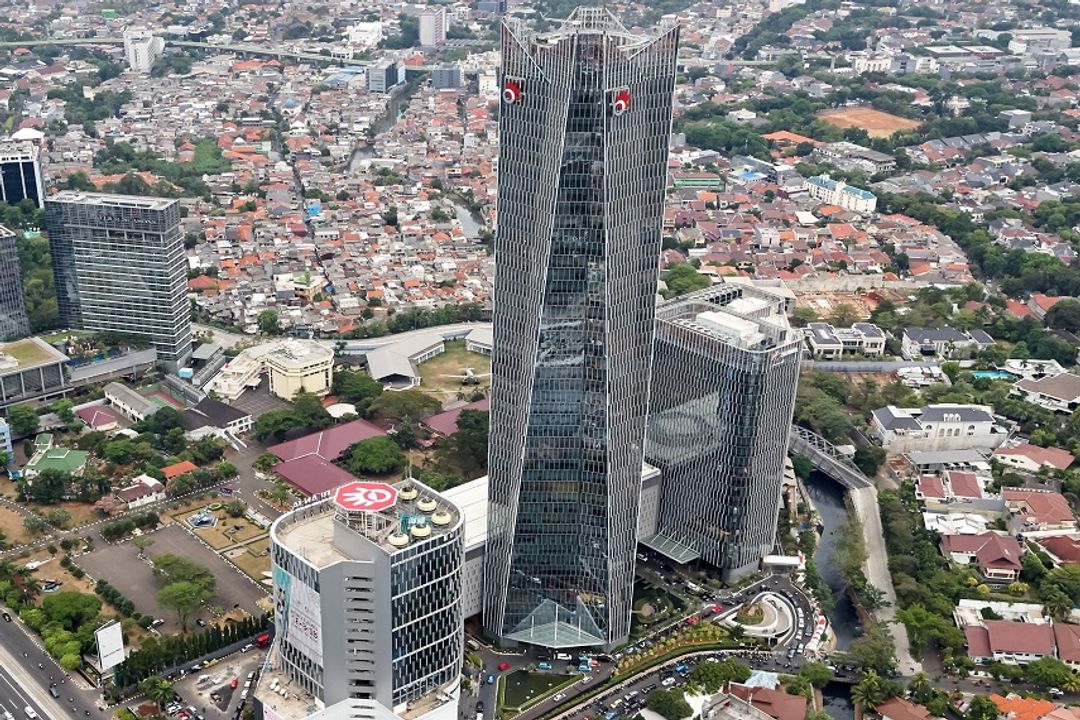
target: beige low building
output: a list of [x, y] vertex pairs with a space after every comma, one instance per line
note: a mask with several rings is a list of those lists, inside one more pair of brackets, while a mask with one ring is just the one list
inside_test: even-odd
[[264, 373], [267, 378], [269, 390], [282, 399], [292, 400], [298, 392], [304, 391], [318, 395], [325, 395], [329, 392], [333, 377], [334, 353], [332, 349], [314, 341], [299, 339], [283, 339], [246, 349], [228, 363], [208, 385], [219, 397], [234, 402], [244, 391], [258, 386]]
[[333, 377], [334, 353], [331, 349], [314, 342], [298, 340], [282, 341], [272, 352], [264, 356], [264, 362], [268, 378], [270, 391], [279, 397], [289, 400], [293, 399], [298, 392], [304, 391], [318, 395], [325, 395], [329, 393]]

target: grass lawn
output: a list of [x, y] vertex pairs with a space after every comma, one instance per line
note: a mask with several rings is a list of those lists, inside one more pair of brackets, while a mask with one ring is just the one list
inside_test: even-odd
[[47, 335], [40, 336], [44, 341], [51, 344], [67, 340], [70, 337], [84, 338], [89, 337], [94, 333], [78, 330], [63, 330]]
[[540, 672], [532, 672], [525, 670], [518, 670], [502, 677], [503, 686], [502, 701], [503, 706], [509, 708], [520, 708], [536, 698], [548, 692], [567, 686], [578, 679], [579, 675], [570, 675]]
[[[261, 534], [265, 534], [266, 530], [256, 525], [245, 518], [231, 518], [223, 511], [217, 511], [213, 513], [217, 518], [217, 524], [211, 527], [194, 528], [195, 533], [215, 549], [219, 549], [257, 537]], [[186, 516], [179, 516], [178, 522], [186, 522]], [[239, 525], [239, 530], [233, 531]]]
[[251, 543], [244, 548], [230, 551], [223, 556], [230, 561], [246, 574], [261, 583], [265, 579], [264, 572], [270, 571], [271, 564], [270, 557], [267, 552], [269, 545], [268, 537]]
[[29, 340], [22, 340], [0, 345], [0, 351], [14, 358], [20, 367], [30, 366], [48, 361], [52, 357], [35, 343]]
[[675, 595], [667, 592], [662, 588], [655, 587], [638, 578], [634, 586], [632, 624], [629, 642], [633, 642], [650, 631], [654, 625], [673, 619], [684, 607], [683, 601]]
[[6, 543], [8, 547], [19, 545], [29, 540], [31, 536], [25, 529], [23, 522], [23, 516], [11, 509], [5, 506], [0, 506], [0, 530], [6, 538]]
[[443, 375], [463, 375], [465, 367], [471, 367], [476, 374], [481, 375], [491, 373], [491, 361], [489, 356], [467, 351], [465, 340], [454, 340], [445, 342], [445, 352], [419, 365], [422, 381], [418, 389], [432, 393], [440, 393], [451, 397], [439, 399], [455, 399], [458, 392], [464, 392], [468, 395], [477, 390], [487, 391], [490, 386], [490, 378], [480, 378], [480, 385], [462, 385], [461, 380]]

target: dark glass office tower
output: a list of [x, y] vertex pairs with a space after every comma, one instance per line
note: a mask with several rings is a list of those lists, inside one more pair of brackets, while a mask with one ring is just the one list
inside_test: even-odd
[[174, 372], [187, 363], [191, 355], [191, 329], [186, 277], [187, 264], [180, 225], [180, 204], [172, 199], [66, 191], [49, 196], [44, 207], [61, 322], [67, 327], [147, 336], [157, 353], [158, 361]]
[[797, 385], [802, 345], [802, 336], [788, 325], [787, 314], [795, 299], [782, 287], [758, 287], [741, 283], [725, 283], [661, 305], [657, 310], [657, 333], [645, 459], [663, 472], [658, 534], [643, 543], [681, 563], [701, 558], [722, 570], [732, 580], [757, 569], [762, 557], [773, 549], [789, 432]]
[[25, 199], [30, 199], [37, 207], [42, 207], [44, 195], [44, 186], [39, 155], [40, 151], [37, 145], [30, 141], [0, 140], [0, 201], [10, 204], [17, 204]]
[[30, 332], [23, 291], [17, 244], [17, 235], [6, 227], [0, 226], [0, 340], [8, 340], [27, 336]]
[[617, 645], [628, 637], [632, 599], [636, 527], [648, 401], [658, 263], [678, 33], [674, 27], [650, 36], [631, 35], [606, 9], [578, 8], [556, 31], [536, 35], [508, 22], [502, 29], [502, 106], [501, 110], [490, 454], [489, 527], [486, 559], [485, 622], [490, 632], [506, 640], [555, 647]]

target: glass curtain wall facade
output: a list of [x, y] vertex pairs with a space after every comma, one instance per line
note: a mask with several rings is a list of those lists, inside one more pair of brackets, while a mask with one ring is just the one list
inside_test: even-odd
[[8, 204], [17, 204], [26, 199], [32, 201], [36, 207], [42, 207], [44, 195], [44, 185], [40, 160], [40, 149], [31, 141], [2, 141], [0, 145], [0, 200]]
[[65, 191], [48, 197], [45, 208], [61, 322], [67, 327], [134, 334], [147, 337], [164, 365], [174, 371], [190, 360], [192, 338], [186, 279], [187, 264], [180, 227], [180, 208], [176, 200]]
[[644, 543], [680, 561], [702, 558], [734, 578], [756, 569], [762, 556], [772, 551], [802, 348], [801, 336], [788, 325], [786, 310], [789, 296], [737, 283], [719, 285], [661, 305], [657, 311], [657, 331], [646, 460], [663, 471], [663, 484], [658, 535]]
[[491, 633], [508, 641], [555, 647], [619, 645], [629, 634], [637, 515], [652, 352], [657, 275], [678, 30], [671, 27], [651, 36], [633, 35], [603, 8], [578, 8], [557, 31], [536, 35], [505, 23], [502, 32], [503, 65], [493, 346], [488, 547], [486, 555], [485, 623]]
[[0, 226], [0, 341], [24, 337], [30, 334], [28, 317], [24, 297], [17, 243], [17, 235], [6, 227]]

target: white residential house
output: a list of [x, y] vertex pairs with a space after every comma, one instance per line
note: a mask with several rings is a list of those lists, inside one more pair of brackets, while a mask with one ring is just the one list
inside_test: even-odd
[[1071, 413], [1080, 408], [1080, 376], [1072, 373], [1064, 373], [1057, 375], [1044, 377], [1036, 380], [1023, 379], [1014, 384], [1011, 392], [1027, 401], [1056, 412]]
[[899, 408], [890, 405], [873, 411], [870, 427], [873, 436], [888, 450], [895, 453], [906, 453], [916, 451], [931, 451], [979, 449], [995, 449], [1007, 438], [1007, 431], [997, 425], [989, 407], [969, 404], [935, 404], [917, 408]]

